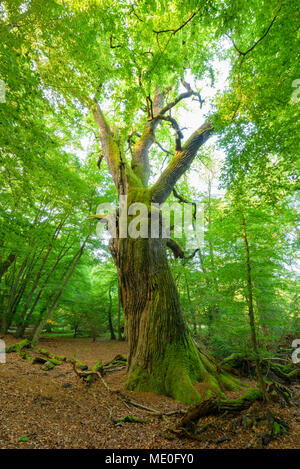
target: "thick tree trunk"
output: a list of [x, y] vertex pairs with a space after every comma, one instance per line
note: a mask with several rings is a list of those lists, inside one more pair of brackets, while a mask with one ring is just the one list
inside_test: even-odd
[[[213, 392], [220, 393], [224, 389], [239, 386], [232, 378], [223, 374], [218, 374], [216, 364], [204, 353], [200, 353], [187, 330], [182, 317], [177, 289], [168, 265], [165, 249], [167, 241], [160, 238], [123, 238], [113, 237], [111, 243], [111, 251], [118, 270], [126, 333], [129, 342], [128, 375], [127, 388], [154, 392], [171, 396], [186, 403], [199, 402], [202, 395], [207, 396]], [[187, 91], [179, 95], [175, 100], [164, 105], [165, 92], [157, 89], [153, 100], [148, 107], [148, 115], [142, 134], [134, 147], [130, 167], [124, 155], [123, 146], [115, 137], [98, 102], [90, 107], [99, 130], [103, 154], [119, 195], [128, 195], [128, 208], [132, 203], [141, 202], [149, 207], [150, 203], [163, 204], [168, 198], [180, 177], [188, 170], [201, 146], [207, 141], [214, 130], [212, 123], [209, 119], [203, 124], [182, 144], [183, 135], [175, 119], [168, 115], [169, 111], [183, 99], [196, 95], [188, 84], [183, 82]], [[155, 140], [155, 132], [158, 124], [166, 121], [171, 124], [176, 133], [174, 156], [153, 185], [148, 189], [150, 170], [149, 151]], [[194, 385], [197, 381], [202, 383], [199, 388]]]
[[[111, 244], [111, 251], [117, 266], [121, 286], [123, 307], [127, 322], [128, 339], [130, 351], [128, 362], [128, 376], [127, 385], [128, 389], [153, 392], [170, 396], [187, 404], [199, 402], [203, 396], [207, 397], [214, 393], [221, 393], [226, 389], [238, 388], [239, 384], [235, 379], [223, 373], [218, 374], [216, 365], [213, 360], [204, 353], [199, 352], [185, 325], [182, 315], [176, 286], [168, 264], [165, 247], [165, 240], [161, 239], [124, 238], [126, 239], [114, 239]], [[195, 382], [202, 383], [195, 386]]]

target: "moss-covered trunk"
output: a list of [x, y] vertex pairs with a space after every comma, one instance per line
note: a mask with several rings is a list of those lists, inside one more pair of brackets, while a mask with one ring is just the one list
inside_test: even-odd
[[[228, 375], [218, 373], [216, 365], [206, 354], [199, 351], [186, 327], [182, 316], [177, 288], [168, 264], [164, 239], [123, 238], [125, 239], [114, 239], [111, 245], [111, 250], [118, 269], [121, 291], [121, 295], [127, 327], [129, 351], [127, 389], [149, 391], [170, 396], [187, 404], [199, 402], [202, 396], [207, 397], [213, 393], [220, 393], [224, 390], [237, 387], [238, 383]], [[195, 386], [196, 382], [202, 383]]]

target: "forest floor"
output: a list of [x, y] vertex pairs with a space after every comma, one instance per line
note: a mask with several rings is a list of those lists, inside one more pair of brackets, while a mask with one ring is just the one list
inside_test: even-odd
[[[117, 396], [110, 393], [99, 380], [88, 387], [74, 372], [70, 363], [64, 363], [47, 372], [43, 371], [41, 365], [22, 360], [17, 353], [9, 353], [6, 364], [0, 364], [0, 448], [107, 448], [112, 449], [145, 448], [150, 449], [245, 448], [251, 446], [259, 429], [255, 427], [246, 430], [241, 425], [234, 430], [232, 426], [238, 416], [227, 415], [221, 416], [209, 416], [201, 419], [201, 424], [210, 423], [210, 427], [201, 435], [202, 441], [179, 438], [169, 431], [169, 427], [175, 427], [179, 420], [179, 416], [163, 418], [151, 415], [143, 410], [126, 406]], [[127, 344], [123, 342], [98, 340], [93, 344], [90, 339], [42, 339], [39, 346], [58, 355], [64, 355], [71, 359], [77, 351], [76, 358], [91, 367], [100, 359], [104, 362], [110, 361], [118, 354], [127, 354]], [[289, 424], [289, 432], [268, 443], [267, 448], [275, 449], [290, 448], [300, 448], [300, 406], [283, 407], [278, 403], [269, 405], [269, 409]], [[161, 411], [169, 411], [186, 408], [184, 405], [169, 398], [148, 393], [133, 392], [125, 390], [125, 370], [105, 375], [106, 381], [112, 389], [121, 389], [133, 400]], [[115, 426], [110, 417], [112, 413], [114, 420], [128, 415], [138, 417], [143, 423], [124, 423]], [[263, 412], [265, 403], [256, 402], [250, 409], [238, 415], [245, 415], [251, 411]], [[6, 346], [17, 341], [12, 336], [5, 336]], [[227, 393], [228, 398], [234, 398], [243, 393], [243, 391]], [[28, 352], [33, 357], [38, 354], [33, 351]], [[248, 384], [254, 386], [253, 382], [243, 380]]]

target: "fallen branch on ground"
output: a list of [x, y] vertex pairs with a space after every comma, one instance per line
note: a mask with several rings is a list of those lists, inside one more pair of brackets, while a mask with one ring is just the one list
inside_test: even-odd
[[249, 408], [256, 400], [262, 400], [262, 393], [258, 389], [250, 388], [240, 397], [234, 400], [222, 399], [218, 399], [217, 397], [213, 397], [203, 400], [198, 404], [189, 408], [186, 414], [177, 427], [177, 430], [183, 430], [194, 434], [199, 419], [204, 416], [221, 414], [225, 412], [239, 412]]

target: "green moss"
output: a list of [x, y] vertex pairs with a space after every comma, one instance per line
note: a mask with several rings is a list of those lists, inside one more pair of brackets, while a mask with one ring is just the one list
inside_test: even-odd
[[49, 361], [47, 361], [42, 367], [42, 368], [44, 371], [48, 371], [54, 368], [55, 366], [54, 364]]
[[56, 366], [59, 365], [63, 364], [62, 363], [62, 361], [60, 361], [54, 358], [50, 358], [49, 361], [50, 362]]
[[47, 356], [48, 358], [52, 360], [52, 359], [60, 362], [59, 365], [62, 362], [66, 361], [66, 357], [64, 356], [62, 356], [56, 355], [44, 349], [40, 348], [38, 348], [38, 351], [43, 355]]
[[[223, 397], [222, 389], [240, 389], [240, 384], [236, 379], [224, 374], [220, 378], [213, 363], [208, 358], [198, 351], [192, 339], [188, 336], [185, 342], [175, 342], [166, 347], [163, 359], [157, 357], [153, 360], [151, 372], [148, 372], [140, 366], [136, 366], [130, 371], [126, 385], [129, 390], [148, 391], [169, 396], [186, 404], [195, 404], [201, 401], [202, 397], [209, 397], [216, 394]], [[202, 383], [198, 386], [194, 384], [198, 382]]]
[[118, 420], [121, 422], [132, 423], [146, 423], [146, 420], [142, 420], [136, 417], [131, 417], [133, 416], [126, 415], [126, 416]]
[[25, 339], [12, 345], [7, 348], [6, 349], [6, 353], [10, 353], [15, 352], [20, 353], [23, 348], [28, 347], [29, 347], [29, 343], [28, 339]]
[[294, 379], [298, 377], [300, 377], [300, 371], [296, 369], [292, 371], [287, 375], [290, 380]]
[[21, 351], [18, 353], [19, 355], [22, 359], [22, 360], [27, 361], [29, 361], [27, 362], [31, 361], [31, 356], [25, 352], [23, 351]]
[[61, 365], [62, 363], [62, 362], [56, 359], [52, 358], [46, 358], [37, 356], [37, 357], [34, 358], [32, 362], [34, 364], [41, 364], [52, 363], [53, 367], [56, 366]]
[[218, 381], [223, 385], [225, 389], [230, 390], [237, 390], [241, 389], [245, 385], [242, 383], [237, 379], [230, 375], [226, 373], [220, 373], [218, 376]]
[[262, 397], [262, 392], [255, 388], [249, 388], [242, 396], [236, 399], [232, 400], [226, 400], [226, 403], [230, 404], [234, 404], [240, 407], [243, 403], [247, 402], [251, 402], [251, 403], [261, 399]]
[[102, 359], [98, 360], [94, 366], [92, 367], [92, 371], [98, 371], [102, 366], [102, 360], [100, 360]]
[[288, 432], [288, 428], [287, 427], [283, 422], [279, 421], [275, 418], [272, 424], [271, 434], [273, 438], [276, 438], [277, 436]]
[[221, 388], [219, 383], [218, 381], [219, 377], [218, 375], [218, 379], [214, 376], [211, 374], [212, 375], [208, 375], [206, 379], [209, 384], [210, 387], [205, 394], [205, 397], [210, 397], [214, 394], [218, 394], [223, 396], [225, 397], [223, 393], [220, 392]]

